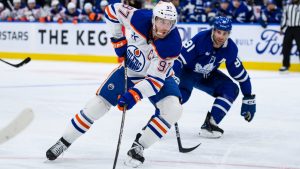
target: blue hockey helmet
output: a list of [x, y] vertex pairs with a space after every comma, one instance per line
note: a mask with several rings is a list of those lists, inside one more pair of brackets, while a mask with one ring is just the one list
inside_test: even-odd
[[213, 26], [215, 30], [216, 29], [226, 31], [231, 31], [232, 27], [232, 24], [231, 19], [223, 16], [219, 16], [215, 18]]

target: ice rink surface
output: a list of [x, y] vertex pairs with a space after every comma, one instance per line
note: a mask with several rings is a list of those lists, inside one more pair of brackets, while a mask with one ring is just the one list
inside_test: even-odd
[[[35, 114], [35, 118], [28, 128], [8, 142], [0, 145], [0, 169], [107, 169], [112, 168], [117, 144], [121, 119], [121, 112], [114, 108], [100, 120], [96, 121], [90, 130], [76, 141], [60, 158], [53, 162], [47, 161], [45, 157], [45, 151], [59, 139], [66, 125], [70, 120], [85, 104], [95, 93], [101, 83], [117, 65], [110, 64], [90, 63], [62, 62], [33, 61], [19, 68], [15, 68], [0, 62], [0, 128], [4, 127], [24, 109], [28, 107], [32, 108]], [[254, 120], [248, 124], [240, 115], [240, 111], [242, 95], [240, 94], [230, 111], [220, 125], [225, 132], [221, 139], [206, 139], [199, 137], [198, 133], [206, 115], [213, 103], [213, 99], [204, 93], [195, 90], [189, 102], [184, 105], [184, 113], [179, 122], [183, 145], [185, 147], [191, 147], [201, 142], [201, 146], [193, 152], [185, 154], [178, 152], [174, 128], [170, 130], [167, 136], [144, 152], [146, 162], [139, 168], [152, 169], [268, 169], [300, 169], [300, 73], [291, 73], [282, 75], [277, 72], [248, 71], [252, 79], [253, 90], [257, 97], [257, 110]], [[136, 134], [146, 123], [155, 110], [146, 98], [127, 113], [117, 169], [128, 169], [123, 164], [126, 154], [132, 143]], [[16, 64], [19, 60], [8, 60]]]

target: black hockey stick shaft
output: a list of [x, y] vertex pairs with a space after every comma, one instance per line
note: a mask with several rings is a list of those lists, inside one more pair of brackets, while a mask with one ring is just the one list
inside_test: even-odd
[[181, 139], [180, 135], [179, 126], [178, 128], [178, 123], [175, 123], [175, 128], [177, 141], [179, 150], [179, 152], [183, 153], [187, 153], [192, 151], [196, 149], [197, 147], [201, 145], [201, 143], [195, 146], [190, 148], [186, 148], [182, 147]]
[[2, 59], [0, 59], [0, 61], [1, 61], [9, 65], [17, 68], [29, 62], [31, 59], [32, 58], [28, 57], [26, 58], [21, 62], [17, 64], [13, 64]]
[[[123, 135], [123, 131], [125, 120], [125, 116], [127, 107], [125, 104], [123, 111], [121, 123], [121, 125], [120, 129], [118, 142], [115, 156], [114, 160], [113, 169], [115, 169], [117, 164], [118, 157], [121, 143], [122, 135]], [[124, 93], [127, 92], [127, 69], [126, 60], [127, 60], [125, 56], [124, 61], [124, 82], [125, 80], [124, 89]]]

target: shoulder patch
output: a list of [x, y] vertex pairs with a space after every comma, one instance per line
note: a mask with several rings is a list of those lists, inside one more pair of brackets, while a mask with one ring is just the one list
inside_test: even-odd
[[133, 15], [131, 19], [131, 25], [135, 31], [145, 38], [149, 39], [149, 30], [151, 29], [152, 25], [152, 14], [153, 14], [151, 10], [141, 9], [140, 10], [136, 10]]

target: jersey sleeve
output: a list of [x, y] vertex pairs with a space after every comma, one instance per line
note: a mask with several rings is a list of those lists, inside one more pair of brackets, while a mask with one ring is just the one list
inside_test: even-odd
[[113, 3], [115, 4], [108, 5], [105, 9], [105, 17], [107, 25], [109, 26], [112, 37], [117, 38], [117, 39], [123, 37], [122, 26], [124, 26], [127, 28], [131, 27], [130, 26], [130, 21], [136, 9], [130, 6], [120, 3]]
[[237, 56], [238, 50], [236, 46], [236, 45], [229, 50], [232, 52], [228, 52], [230, 57], [231, 58], [226, 59], [226, 66], [229, 73], [231, 77], [238, 81], [242, 92], [244, 96], [247, 95], [251, 95], [252, 91], [252, 88], [250, 79], [249, 75], [245, 69], [241, 61]]

